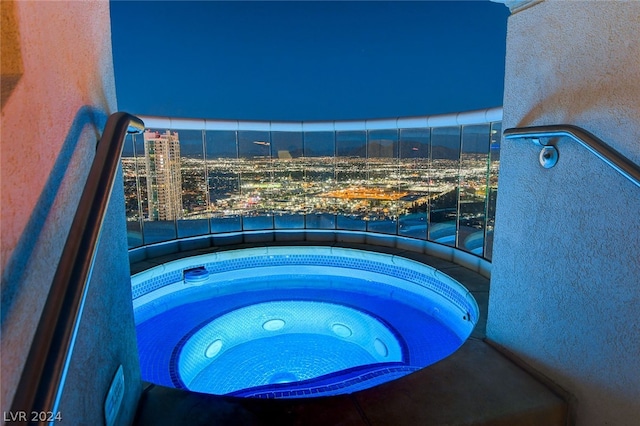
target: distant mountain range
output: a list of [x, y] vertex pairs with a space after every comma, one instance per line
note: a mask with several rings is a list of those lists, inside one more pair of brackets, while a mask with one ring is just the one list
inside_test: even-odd
[[[368, 152], [370, 157], [382, 158], [395, 156], [393, 149], [393, 145], [389, 143], [381, 143], [373, 142], [368, 145], [360, 144], [351, 148], [343, 148], [339, 150], [339, 156], [365, 158]], [[458, 149], [451, 148], [439, 145], [431, 146], [431, 158], [440, 159], [455, 160], [459, 158], [460, 154]], [[314, 150], [313, 147], [307, 146], [305, 150], [299, 147], [296, 147], [287, 151], [291, 157], [296, 158], [305, 155], [308, 157], [327, 156], [326, 149], [318, 150]], [[186, 144], [181, 146], [181, 157], [202, 158], [202, 147], [195, 144]], [[403, 144], [402, 149], [402, 158], [426, 158], [428, 153], [418, 152], [417, 155], [405, 155], [412, 149], [415, 144]], [[235, 156], [235, 147], [230, 147], [229, 150], [216, 152], [230, 156]], [[422, 145], [419, 149], [426, 150], [426, 146]], [[273, 157], [278, 157], [276, 152]], [[481, 153], [486, 155], [486, 152]]]

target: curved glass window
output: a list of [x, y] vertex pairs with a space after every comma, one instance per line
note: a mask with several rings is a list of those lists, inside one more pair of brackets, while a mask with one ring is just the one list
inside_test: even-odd
[[181, 119], [173, 122], [185, 123], [190, 128], [155, 128], [126, 140], [122, 161], [130, 248], [181, 238], [218, 233], [280, 229], [334, 229], [397, 235], [430, 241], [454, 247], [491, 260], [498, 172], [501, 122], [483, 119], [502, 115], [490, 110], [481, 112], [452, 114], [448, 116], [407, 118], [353, 122], [272, 123], [268, 122], [212, 122], [205, 125]]

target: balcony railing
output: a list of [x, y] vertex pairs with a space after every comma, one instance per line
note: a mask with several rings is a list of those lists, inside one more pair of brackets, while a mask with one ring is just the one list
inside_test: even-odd
[[487, 259], [491, 259], [499, 161], [502, 108], [435, 116], [353, 121], [309, 122], [258, 122], [141, 117], [149, 130], [143, 135], [128, 136], [122, 158], [130, 248], [182, 238], [219, 233], [262, 230], [329, 229], [371, 232], [428, 240], [454, 247]]

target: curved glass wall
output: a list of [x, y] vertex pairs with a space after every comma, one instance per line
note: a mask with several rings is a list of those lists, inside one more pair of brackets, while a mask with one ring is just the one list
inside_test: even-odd
[[454, 247], [491, 260], [502, 114], [501, 107], [486, 110], [435, 116], [374, 120], [322, 122], [252, 122], [141, 117], [149, 128], [143, 135], [128, 136], [122, 156], [129, 248], [185, 237], [229, 232], [277, 229], [339, 229], [391, 234], [432, 241]]

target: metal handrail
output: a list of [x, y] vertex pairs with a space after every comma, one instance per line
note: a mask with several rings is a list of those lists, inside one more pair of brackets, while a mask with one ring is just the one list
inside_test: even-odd
[[111, 115], [107, 121], [102, 137], [98, 144], [95, 156], [50, 289], [12, 404], [12, 412], [35, 413], [56, 412], [66, 377], [92, 270], [103, 221], [120, 160], [126, 133], [138, 133], [144, 130], [144, 124], [138, 117], [121, 112]]
[[528, 138], [543, 146], [555, 146], [553, 143], [545, 144], [539, 142], [538, 138], [565, 137], [569, 137], [579, 143], [588, 150], [637, 186], [640, 187], [640, 167], [629, 159], [591, 133], [577, 126], [569, 125], [547, 125], [545, 126], [537, 126], [517, 128], [509, 128], [504, 131], [504, 135], [505, 139]]

